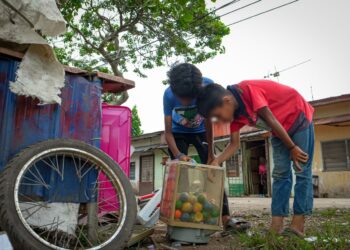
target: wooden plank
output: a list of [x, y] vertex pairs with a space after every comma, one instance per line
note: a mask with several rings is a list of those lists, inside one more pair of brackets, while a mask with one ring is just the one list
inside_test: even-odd
[[6, 55], [20, 59], [22, 59], [24, 55], [24, 53], [18, 52], [7, 48], [1, 47], [0, 48], [0, 54], [2, 54]]
[[154, 233], [154, 228], [147, 228], [141, 225], [135, 225], [133, 229], [132, 235], [129, 240], [127, 246], [130, 247], [136, 244]]

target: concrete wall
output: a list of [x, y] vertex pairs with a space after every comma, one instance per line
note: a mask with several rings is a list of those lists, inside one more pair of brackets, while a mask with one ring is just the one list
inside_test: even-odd
[[[163, 157], [169, 156], [163, 151], [158, 149], [154, 151], [155, 153], [155, 160], [154, 185], [155, 190], [158, 189], [162, 188], [163, 182], [164, 168], [162, 164], [162, 161]], [[167, 152], [167, 149], [164, 150]]]
[[323, 194], [327, 193], [329, 197], [350, 197], [350, 171], [324, 171], [322, 157], [321, 142], [339, 139], [350, 139], [350, 127], [334, 127], [323, 125], [315, 125], [315, 150], [313, 166], [313, 174], [319, 176], [320, 182], [320, 193]]
[[135, 193], [138, 193], [139, 188], [140, 172], [140, 154], [138, 153], [134, 153], [131, 157], [131, 161], [129, 162], [135, 162], [135, 180], [130, 180], [131, 183], [133, 187]]
[[[328, 197], [350, 197], [350, 171], [325, 171], [323, 165], [321, 145], [321, 142], [326, 141], [341, 139], [350, 139], [350, 122], [341, 124], [343, 125], [349, 125], [345, 127], [338, 127], [327, 125], [315, 125], [315, 150], [313, 166], [313, 174], [319, 176], [320, 182], [320, 194], [328, 194]], [[350, 102], [340, 102], [342, 103], [331, 104], [323, 106], [316, 107], [314, 117], [315, 119], [336, 116], [350, 113]]]

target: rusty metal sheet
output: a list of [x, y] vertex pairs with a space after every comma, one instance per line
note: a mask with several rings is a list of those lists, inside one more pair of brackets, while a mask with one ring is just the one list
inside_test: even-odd
[[[101, 98], [101, 80], [95, 77], [92, 82], [81, 76], [67, 73], [65, 79], [66, 83], [62, 91], [62, 105], [53, 104], [47, 105], [38, 105], [39, 100], [28, 97], [18, 96], [12, 93], [9, 89], [9, 82], [14, 80], [19, 61], [9, 57], [4, 56], [0, 56], [0, 166], [0, 171], [4, 168], [7, 162], [16, 154], [26, 147], [41, 141], [56, 138], [70, 138], [84, 141], [96, 147], [100, 147], [100, 140], [102, 123]], [[50, 197], [50, 201], [63, 201], [68, 202], [67, 198], [72, 202], [86, 202], [89, 198], [79, 192], [79, 182], [76, 184], [72, 174], [71, 178], [66, 177], [67, 185], [59, 185], [63, 188], [55, 191], [54, 197]], [[68, 185], [69, 189], [62, 189]]]

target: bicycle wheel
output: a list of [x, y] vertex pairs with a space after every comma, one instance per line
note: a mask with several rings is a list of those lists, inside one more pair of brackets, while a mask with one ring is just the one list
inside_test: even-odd
[[12, 159], [1, 174], [0, 185], [0, 225], [8, 234], [15, 249], [122, 249], [129, 239], [136, 215], [136, 201], [129, 181], [120, 168], [110, 157], [98, 149], [94, 147], [79, 141], [63, 139], [57, 139], [39, 143], [24, 150]]

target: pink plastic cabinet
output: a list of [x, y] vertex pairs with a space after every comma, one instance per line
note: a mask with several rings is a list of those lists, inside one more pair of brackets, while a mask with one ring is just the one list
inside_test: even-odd
[[[102, 109], [102, 128], [101, 149], [117, 162], [127, 176], [129, 177], [130, 169], [130, 155], [131, 133], [131, 124], [132, 118], [130, 109], [126, 107], [103, 104]], [[100, 212], [105, 213], [115, 211], [118, 207], [118, 200], [110, 200], [114, 195], [114, 191], [108, 188], [112, 187], [110, 182], [106, 182], [106, 177], [101, 173], [98, 178], [100, 183], [99, 200], [99, 204]]]

